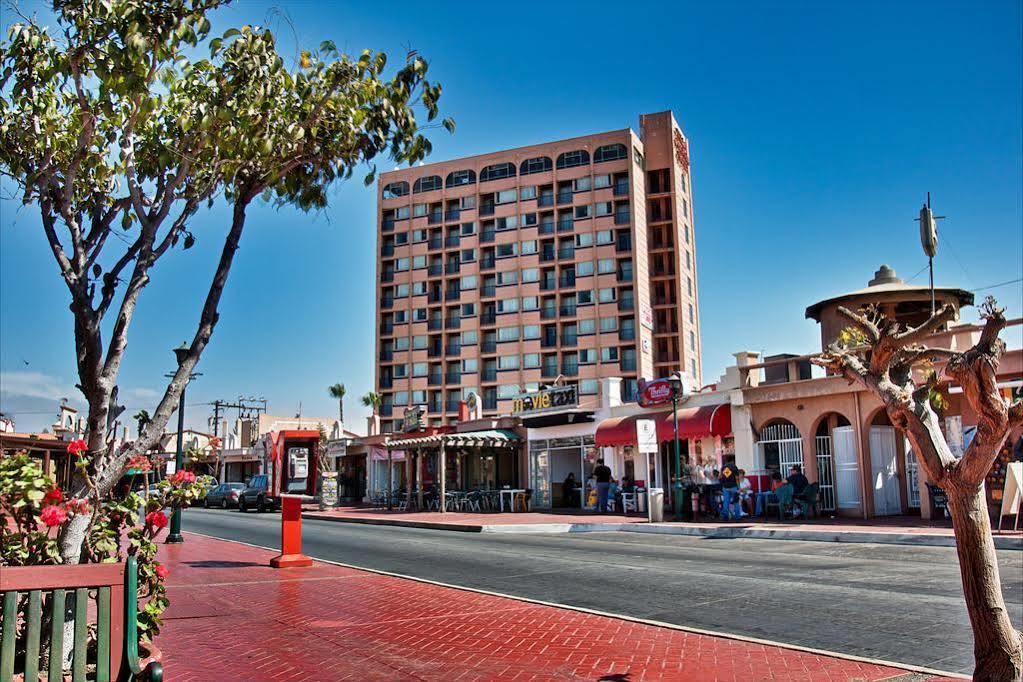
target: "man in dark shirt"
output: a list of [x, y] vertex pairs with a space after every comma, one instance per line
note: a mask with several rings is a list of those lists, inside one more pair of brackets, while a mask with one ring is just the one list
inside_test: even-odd
[[799, 496], [809, 484], [807, 477], [802, 473], [800, 465], [793, 465], [790, 469], [789, 475], [786, 480], [790, 484], [793, 486], [793, 491], [795, 496]]
[[610, 485], [612, 474], [611, 469], [605, 465], [603, 459], [598, 459], [593, 473], [596, 483], [598, 497], [597, 506], [598, 513], [606, 513], [608, 509], [608, 501]]
[[737, 520], [740, 516], [738, 489], [738, 479], [737, 481], [738, 469], [734, 463], [726, 463], [722, 468], [719, 481], [721, 485], [722, 493], [722, 516], [724, 520], [730, 520], [734, 516]]

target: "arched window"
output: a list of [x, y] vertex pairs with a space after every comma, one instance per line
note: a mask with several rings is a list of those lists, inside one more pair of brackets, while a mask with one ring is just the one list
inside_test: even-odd
[[525, 175], [550, 171], [553, 165], [551, 158], [544, 156], [524, 160], [520, 165], [519, 175]]
[[383, 198], [388, 199], [401, 197], [407, 195], [409, 191], [409, 182], [401, 181], [399, 182], [394, 182], [387, 185], [383, 188]]
[[420, 178], [416, 180], [413, 186], [413, 193], [415, 194], [437, 190], [442, 188], [442, 181], [441, 176], [433, 175]]
[[476, 183], [476, 177], [474, 171], [470, 170], [460, 170], [449, 173], [444, 184], [447, 188], [451, 188]]
[[627, 150], [625, 146], [621, 144], [611, 144], [598, 147], [594, 154], [594, 163], [623, 159], [627, 158]]
[[516, 176], [516, 170], [514, 164], [506, 162], [485, 167], [480, 171], [480, 183], [484, 182], [512, 177]]
[[566, 152], [558, 156], [556, 164], [558, 169], [564, 169], [588, 164], [590, 160], [588, 151], [583, 150], [577, 150]]

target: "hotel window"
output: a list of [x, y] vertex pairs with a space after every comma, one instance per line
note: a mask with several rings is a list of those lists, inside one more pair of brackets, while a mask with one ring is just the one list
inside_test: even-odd
[[417, 243], [426, 242], [428, 239], [428, 230], [412, 230], [412, 242]]
[[393, 376], [396, 378], [406, 378], [408, 375], [408, 364], [397, 364], [392, 367]]
[[409, 292], [409, 284], [399, 284], [394, 287], [394, 298], [403, 298], [408, 296]]
[[596, 321], [593, 319], [584, 319], [577, 322], [577, 335], [590, 335], [595, 333], [596, 325]]
[[[428, 344], [428, 339], [426, 335], [422, 335], [412, 337], [412, 348], [415, 350], [421, 350], [426, 349]], [[424, 318], [425, 316], [425, 308], [424, 310]]]
[[687, 277], [687, 283], [688, 293], [691, 298], [693, 295], [693, 283], [691, 278]]
[[593, 291], [588, 289], [586, 290], [581, 290], [577, 292], [577, 305], [579, 306], [592, 305], [594, 301], [593, 296]]
[[416, 308], [413, 312], [413, 321], [418, 322], [427, 321], [427, 308]]
[[533, 282], [539, 281], [540, 275], [538, 268], [526, 268], [521, 271], [522, 275], [521, 281], [524, 283]]
[[517, 256], [517, 243], [511, 243], [509, 244], [500, 244], [496, 246], [495, 254], [497, 258], [505, 258]]
[[592, 233], [585, 232], [583, 233], [579, 233], [575, 235], [575, 244], [576, 248], [592, 246], [594, 238]]
[[462, 186], [475, 183], [476, 179], [474, 171], [470, 170], [459, 170], [448, 174], [445, 183], [447, 188]]
[[695, 334], [692, 330], [689, 333], [689, 345], [691, 350], [695, 350], [696, 346], [695, 338]]
[[395, 263], [395, 271], [407, 271], [409, 268], [410, 262], [409, 258], [398, 258]]
[[427, 292], [427, 282], [418, 281], [412, 283], [412, 296], [425, 295]]
[[495, 199], [495, 204], [501, 204], [512, 203], [516, 201], [518, 196], [518, 193], [516, 189], [510, 189], [497, 192]]
[[422, 217], [427, 215], [428, 210], [428, 206], [424, 202], [419, 204], [413, 204], [413, 217]]
[[508, 299], [501, 299], [496, 302], [496, 312], [500, 314], [516, 312], [518, 311], [519, 301], [517, 298], [510, 298]]
[[505, 217], [496, 218], [495, 230], [499, 231], [516, 229], [518, 226], [518, 216], [509, 216]]
[[625, 146], [621, 144], [612, 144], [598, 147], [594, 154], [594, 163], [597, 163], [622, 159], [627, 158], [627, 151]]
[[539, 339], [541, 335], [540, 325], [525, 325], [522, 329], [522, 337], [524, 340]]
[[598, 300], [602, 303], [613, 302], [617, 300], [617, 292], [615, 288], [601, 288], [598, 293]]
[[689, 217], [689, 212], [687, 199], [684, 197], [682, 198], [683, 208], [683, 216], [687, 218]]
[[595, 215], [598, 217], [612, 215], [613, 213], [613, 202], [607, 201], [609, 202], [597, 202], [595, 205]]
[[520, 215], [520, 226], [525, 227], [534, 226], [538, 224], [537, 213], [528, 213]]
[[420, 193], [430, 191], [438, 190], [442, 188], [442, 181], [440, 176], [433, 175], [420, 178], [415, 181], [413, 188], [413, 193]]
[[645, 169], [645, 161], [643, 155], [634, 146], [633, 150], [634, 156], [634, 161], [641, 169]]
[[603, 333], [607, 333], [617, 331], [618, 327], [618, 317], [602, 317], [600, 320], [600, 331]]
[[691, 261], [691, 255], [690, 253], [687, 249], [685, 252], [686, 268], [690, 270], [692, 266]]
[[476, 345], [478, 341], [478, 336], [476, 330], [467, 330], [460, 333], [460, 342], [462, 346]]
[[[532, 297], [523, 297], [521, 301], [521, 309], [524, 311], [534, 311], [539, 309], [539, 298], [534, 296]], [[522, 272], [525, 274], [525, 271]]]
[[413, 269], [422, 269], [427, 267], [427, 257], [424, 255], [418, 255], [413, 257], [412, 261], [412, 265]]
[[468, 195], [470, 196], [460, 197], [459, 200], [459, 208], [462, 210], [473, 209], [476, 205], [476, 199], [475, 195]]
[[519, 192], [520, 198], [523, 201], [535, 199], [537, 196], [537, 186], [526, 186], [520, 188]]
[[461, 317], [472, 317], [476, 315], [476, 303], [467, 303], [461, 305]]
[[394, 351], [404, 351], [408, 350], [409, 346], [409, 337], [402, 337], [394, 338]]
[[576, 277], [592, 276], [594, 270], [594, 265], [592, 261], [583, 261], [576, 264]]
[[511, 163], [506, 162], [484, 167], [480, 173], [480, 183], [484, 182], [514, 177], [516, 173], [515, 166]]
[[519, 356], [517, 355], [498, 356], [498, 370], [513, 370], [519, 368]]
[[402, 246], [409, 243], [409, 236], [407, 232], [401, 232], [394, 235], [395, 244], [398, 246]]
[[540, 354], [536, 353], [523, 354], [522, 361], [522, 365], [524, 369], [539, 368], [541, 364]]
[[513, 271], [497, 272], [497, 285], [500, 286], [514, 284], [517, 282], [517, 271]]
[[598, 274], [605, 274], [612, 273], [616, 272], [616, 268], [614, 259], [599, 259], [598, 262]]
[[502, 342], [517, 341], [519, 337], [519, 327], [515, 326], [509, 327], [501, 327], [497, 329], [497, 341]]
[[680, 190], [683, 192], [687, 191], [686, 190], [686, 178], [684, 174], [683, 174], [681, 175], [680, 176]]
[[460, 227], [460, 236], [468, 236], [476, 234], [476, 222], [468, 222], [466, 223], [462, 223]]
[[409, 186], [406, 181], [390, 183], [383, 188], [383, 199], [389, 199], [401, 197], [407, 195], [409, 191]]
[[694, 308], [692, 304], [688, 304], [688, 311], [689, 319], [690, 323], [695, 323], [695, 319]]
[[469, 290], [477, 288], [477, 276], [473, 275], [469, 275], [461, 278], [460, 285], [460, 290]]
[[422, 377], [427, 376], [428, 372], [428, 363], [424, 362], [419, 363], [413, 363], [412, 368], [412, 377]]
[[497, 398], [503, 400], [511, 399], [519, 395], [520, 391], [518, 384], [504, 384], [497, 387]]
[[595, 189], [608, 188], [612, 186], [612, 180], [611, 175], [607, 174], [601, 174], [599, 175], [595, 175], [593, 180]]
[[533, 240], [528, 241], [522, 241], [520, 244], [520, 248], [519, 253], [522, 255], [529, 255], [537, 253], [537, 241]]
[[582, 379], [579, 384], [579, 391], [580, 395], [596, 395], [599, 391], [599, 383], [597, 379]]
[[461, 371], [463, 374], [470, 373], [476, 373], [478, 370], [478, 360], [474, 358], [461, 359]]
[[690, 360], [691, 372], [692, 374], [694, 378], [695, 378], [697, 374], [697, 370], [695, 358]]
[[596, 361], [596, 349], [580, 349], [578, 352], [578, 364], [594, 364]]
[[401, 220], [408, 219], [410, 214], [410, 210], [408, 206], [402, 206], [395, 209], [395, 219], [399, 219]]
[[474, 262], [476, 259], [476, 249], [461, 249], [460, 259], [462, 263]]
[[404, 324], [408, 322], [408, 315], [407, 311], [403, 310], [398, 310], [393, 313], [393, 320], [394, 324]]
[[558, 169], [564, 169], [589, 164], [589, 153], [585, 150], [573, 150], [575, 151], [566, 152], [558, 156], [556, 165]]
[[552, 162], [550, 158], [545, 156], [526, 159], [520, 164], [519, 175], [525, 175], [550, 171], [552, 168]]
[[683, 224], [684, 236], [685, 243], [688, 244], [690, 243], [690, 234], [689, 227], [687, 224]]
[[589, 177], [576, 178], [573, 182], [573, 188], [575, 192], [589, 191], [591, 188], [591, 181]]
[[411, 396], [412, 404], [424, 404], [426, 401], [426, 390], [415, 390], [411, 392]]
[[619, 358], [618, 347], [605, 347], [601, 349], [601, 362], [607, 363], [608, 362], [616, 362]]
[[610, 244], [614, 243], [614, 234], [612, 230], [601, 230], [596, 233], [596, 243], [599, 245], [603, 245]]
[[408, 391], [398, 391], [394, 393], [393, 404], [399, 406], [403, 406], [408, 404]]
[[633, 265], [631, 259], [624, 259], [619, 262], [619, 268], [618, 279], [621, 281], [631, 281], [633, 278]]
[[592, 208], [590, 205], [580, 205], [574, 207], [574, 215], [575, 219], [583, 219], [590, 218], [592, 214], [591, 212]]

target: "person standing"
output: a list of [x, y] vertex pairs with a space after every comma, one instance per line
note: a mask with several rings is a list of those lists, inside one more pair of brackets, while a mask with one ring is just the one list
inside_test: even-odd
[[603, 459], [598, 459], [593, 474], [596, 482], [597, 496], [597, 511], [602, 514], [608, 512], [608, 502], [609, 492], [612, 475], [611, 469], [605, 465]]
[[738, 480], [738, 469], [732, 462], [724, 465], [721, 471], [720, 480], [722, 495], [722, 518], [727, 521], [733, 519], [733, 513], [736, 519], [740, 518], [739, 503]]

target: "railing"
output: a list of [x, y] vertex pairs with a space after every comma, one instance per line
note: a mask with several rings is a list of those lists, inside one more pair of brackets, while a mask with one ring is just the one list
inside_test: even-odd
[[481, 352], [486, 353], [495, 353], [497, 349], [496, 341], [484, 341], [480, 343], [481, 348]]
[[615, 196], [621, 196], [628, 195], [629, 191], [628, 182], [619, 181], [615, 182], [613, 192]]
[[461, 352], [461, 348], [460, 344], [456, 344], [452, 345], [448, 345], [445, 351], [447, 356], [458, 356]]
[[570, 231], [574, 229], [574, 219], [559, 219], [557, 227], [559, 232], [563, 232]]
[[573, 199], [573, 194], [570, 190], [569, 192], [559, 192], [557, 196], [557, 200], [558, 204], [562, 204], [571, 203]]
[[457, 384], [461, 383], [461, 373], [448, 373], [445, 378], [446, 384]]
[[380, 333], [384, 335], [389, 335], [393, 333], [394, 328], [392, 324], [382, 324], [380, 327]]
[[392, 282], [394, 279], [394, 271], [385, 271], [381, 273], [381, 282]]
[[618, 303], [618, 307], [619, 311], [630, 311], [634, 310], [634, 299], [621, 299]]
[[393, 231], [395, 224], [395, 220], [391, 219], [386, 219], [382, 221], [382, 231], [386, 232]]
[[554, 234], [555, 230], [555, 224], [552, 220], [551, 222], [543, 222], [539, 224], [538, 229], [538, 234], [543, 235], [547, 235]]
[[496, 258], [493, 256], [485, 256], [480, 259], [480, 269], [490, 269], [496, 267]]
[[460, 296], [460, 290], [445, 290], [445, 299], [449, 301], [455, 300], [459, 300]]
[[386, 297], [381, 299], [381, 308], [389, 308], [393, 307], [394, 303], [394, 299]]
[[460, 317], [450, 317], [446, 319], [445, 326], [448, 329], [460, 329]]
[[632, 243], [630, 237], [619, 237], [617, 241], [616, 248], [617, 252], [632, 251]]
[[557, 346], [557, 340], [556, 336], [552, 335], [548, 335], [541, 339], [541, 348], [551, 348]]
[[496, 231], [482, 231], [480, 237], [480, 243], [489, 243], [495, 241], [496, 237]]
[[559, 279], [559, 285], [562, 287], [571, 287], [575, 285], [576, 279], [574, 275], [569, 276], [561, 276]]
[[615, 212], [614, 222], [616, 225], [627, 224], [630, 222], [630, 213], [626, 212]]
[[554, 278], [547, 278], [540, 281], [540, 289], [544, 291], [553, 290], [557, 288], [557, 280]]
[[487, 410], [497, 410], [497, 401], [496, 397], [492, 398], [488, 397], [483, 398], [483, 408]]
[[620, 369], [623, 371], [635, 371], [637, 366], [636, 359], [624, 359], [624, 358], [620, 360]]
[[440, 318], [433, 318], [428, 321], [428, 330], [433, 331], [437, 331], [443, 329], [443, 320]]
[[442, 248], [443, 244], [443, 238], [431, 238], [428, 243], [428, 248], [432, 250], [438, 249]]
[[459, 409], [461, 401], [457, 400], [448, 400], [445, 402], [446, 412], [457, 412]]
[[487, 368], [482, 371], [481, 375], [482, 381], [497, 381], [497, 370], [493, 368]]
[[537, 203], [539, 207], [549, 207], [554, 205], [554, 194], [541, 194], [537, 199]]
[[542, 262], [550, 262], [556, 260], [556, 250], [552, 248], [550, 249], [546, 248], [541, 251], [540, 260]]
[[555, 364], [555, 366], [544, 366], [541, 371], [541, 376], [544, 378], [549, 378], [559, 376], [558, 368]]
[[575, 251], [574, 246], [570, 248], [562, 248], [558, 249], [558, 259], [573, 259], [575, 255]]
[[438, 263], [436, 264], [432, 264], [428, 266], [428, 276], [439, 276], [443, 274], [443, 264]]
[[456, 247], [460, 245], [460, 235], [450, 235], [445, 238], [445, 247]]
[[460, 272], [460, 263], [456, 261], [446, 263], [445, 270], [446, 274], [454, 274]]
[[393, 388], [393, 378], [382, 377], [380, 380], [380, 388]]
[[578, 374], [578, 364], [574, 363], [565, 363], [562, 368], [562, 373], [566, 376], [574, 376]]
[[[124, 679], [125, 675], [140, 676], [144, 674], [151, 680], [163, 680], [162, 664], [152, 661], [143, 670], [138, 648], [138, 571], [136, 558], [130, 555], [124, 563], [109, 563], [72, 566], [28, 566], [4, 567], [0, 574], [0, 592], [3, 598], [3, 627], [0, 648], [0, 680], [7, 682], [13, 679], [17, 657], [21, 660], [22, 679], [37, 681], [43, 661], [49, 661], [48, 680], [65, 680], [62, 668], [66, 612], [64, 606], [70, 591], [74, 594], [71, 674], [74, 680], [85, 680], [88, 667], [94, 667], [91, 679], [102, 680]], [[90, 659], [89, 632], [90, 594], [95, 591], [95, 655]], [[19, 620], [24, 624], [26, 652], [18, 652], [17, 631]], [[39, 651], [43, 624], [49, 627], [49, 651]], [[24, 610], [18, 608], [24, 594]]]
[[619, 339], [622, 341], [630, 341], [635, 340], [636, 337], [634, 329], [623, 329], [619, 331]]
[[449, 210], [444, 213], [444, 217], [446, 221], [452, 221], [459, 220], [460, 216], [460, 210]]
[[496, 295], [496, 285], [485, 285], [481, 287], [481, 296], [486, 297], [492, 297]]
[[428, 224], [436, 224], [442, 222], [443, 215], [442, 212], [435, 212], [429, 214], [428, 219]]
[[555, 307], [546, 307], [541, 310], [541, 319], [554, 319], [557, 317], [558, 309]]
[[387, 417], [392, 416], [393, 410], [393, 405], [383, 405], [383, 403], [380, 407], [380, 416]]
[[380, 352], [380, 361], [393, 361], [393, 351], [384, 350]]
[[577, 306], [569, 304], [560, 306], [560, 314], [563, 316], [575, 316], [577, 312]]
[[481, 324], [496, 324], [496, 312], [485, 312], [480, 315], [480, 320]]
[[433, 358], [442, 356], [442, 346], [438, 345], [433, 345], [428, 350], [428, 357]]
[[578, 341], [577, 334], [563, 334], [562, 337], [561, 342], [563, 346], [573, 346], [577, 345]]
[[619, 270], [617, 274], [617, 282], [629, 282], [633, 281], [633, 274], [631, 270], [627, 271]]
[[428, 385], [433, 386], [443, 385], [443, 375], [439, 374], [433, 374], [428, 376]]
[[479, 215], [484, 216], [493, 215], [495, 211], [495, 205], [491, 204], [482, 204], [479, 208]]
[[394, 255], [395, 251], [395, 247], [392, 245], [384, 245], [381, 249], [381, 254], [384, 256], [390, 256]]

